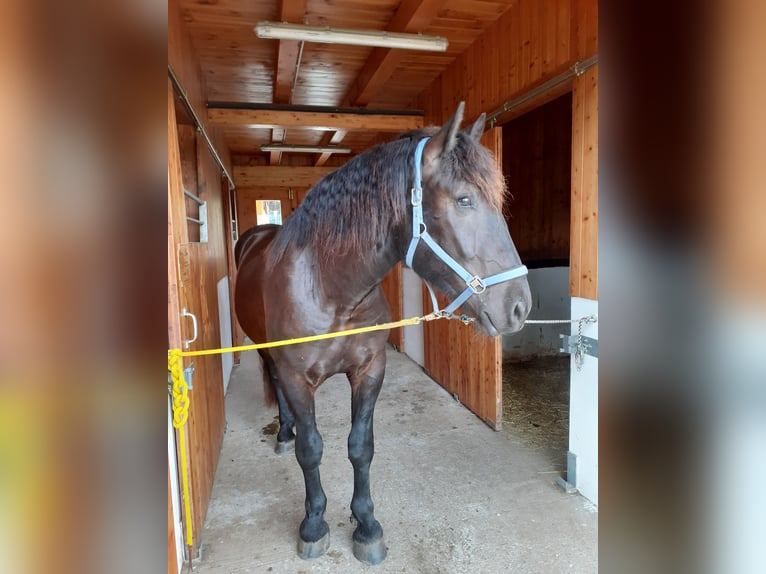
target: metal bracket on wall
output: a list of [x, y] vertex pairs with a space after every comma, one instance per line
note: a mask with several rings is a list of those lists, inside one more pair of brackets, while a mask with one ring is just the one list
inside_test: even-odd
[[575, 354], [578, 350], [578, 345], [582, 344], [581, 354], [586, 354], [596, 358], [598, 358], [598, 340], [587, 336], [569, 335], [561, 334], [560, 337], [562, 340], [562, 347], [560, 348], [560, 352], [568, 354]]
[[[193, 361], [188, 366], [183, 369], [183, 376], [189, 390], [193, 390], [193, 377], [195, 370], [195, 366]], [[168, 384], [172, 386], [173, 382], [170, 373], [168, 373]]]

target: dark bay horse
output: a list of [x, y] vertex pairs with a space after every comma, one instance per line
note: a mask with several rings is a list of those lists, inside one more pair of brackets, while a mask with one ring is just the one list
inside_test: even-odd
[[[484, 114], [464, 132], [459, 130], [463, 112], [462, 102], [454, 116], [441, 128], [425, 128], [364, 152], [318, 182], [283, 226], [259, 226], [244, 233], [237, 248], [236, 314], [245, 332], [255, 342], [273, 341], [389, 322], [391, 313], [379, 283], [398, 261], [405, 261], [421, 278], [455, 300], [444, 312], [461, 308], [478, 330], [492, 337], [520, 330], [530, 309], [530, 294], [525, 272], [501, 211], [505, 192], [504, 178], [490, 152], [479, 143], [485, 121]], [[378, 564], [386, 557], [381, 524], [374, 518], [369, 472], [374, 450], [373, 413], [384, 375], [386, 331], [369, 333], [270, 349], [260, 353], [264, 361], [266, 401], [278, 401], [280, 427], [277, 438], [277, 452], [285, 452], [294, 442], [296, 456], [304, 474], [306, 515], [299, 528], [298, 554], [305, 559], [321, 556], [329, 547], [329, 528], [324, 518], [326, 499], [319, 477], [323, 443], [315, 422], [314, 393], [332, 374], [346, 373], [351, 386], [351, 429], [348, 439], [348, 455], [354, 470], [354, 490], [350, 508], [357, 523], [353, 536], [354, 555], [362, 562]]]

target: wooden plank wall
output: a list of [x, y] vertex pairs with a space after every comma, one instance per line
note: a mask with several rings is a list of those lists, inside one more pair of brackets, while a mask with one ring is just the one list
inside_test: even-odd
[[538, 108], [503, 125], [503, 170], [507, 182], [509, 194], [505, 209], [506, 218], [512, 237], [522, 259], [527, 266], [532, 267], [554, 263], [561, 265], [568, 265], [570, 249], [571, 146], [572, 100], [571, 94], [566, 94]]
[[573, 139], [571, 172], [572, 188], [571, 223], [571, 252], [570, 295], [596, 300], [598, 299], [598, 67], [597, 65], [575, 80], [573, 95]]
[[[184, 137], [179, 141], [174, 108], [169, 113], [169, 173], [169, 223], [173, 229], [169, 233], [169, 265], [173, 264], [175, 279], [178, 302], [169, 297], [169, 339], [177, 339], [178, 335], [172, 332], [179, 323], [183, 339], [191, 338], [191, 320], [186, 318], [178, 319], [179, 307], [186, 307], [197, 316], [199, 323], [199, 337], [190, 349], [216, 348], [220, 346], [220, 334], [217, 293], [217, 282], [229, 273], [227, 252], [228, 218], [224, 216], [221, 172], [201, 135], [191, 136], [186, 126], [180, 127]], [[194, 358], [195, 368], [187, 434], [191, 484], [192, 522], [195, 538], [195, 547], [192, 551], [192, 558], [197, 554], [222, 442], [225, 425], [222, 364], [219, 356]], [[168, 52], [169, 62], [198, 115], [206, 123], [203, 82], [197, 59], [181, 18], [177, 0], [170, 0], [168, 18]], [[185, 219], [182, 184], [208, 203], [208, 243], [195, 243], [190, 241]], [[220, 134], [206, 127], [223, 161], [230, 167], [230, 157], [221, 143]], [[173, 106], [172, 92], [169, 96], [169, 107]]]
[[198, 59], [180, 9], [180, 0], [168, 0], [168, 61], [174, 73], [185, 90], [194, 109], [201, 120], [215, 147], [228, 171], [232, 173], [232, 160], [228, 147], [224, 145], [223, 132], [218, 129], [214, 129], [207, 118], [204, 77], [201, 72]]
[[[464, 405], [495, 430], [500, 430], [502, 426], [502, 412], [501, 387], [497, 384], [501, 379], [502, 338], [498, 337], [489, 337], [479, 334], [474, 327], [465, 325], [459, 321], [440, 320], [424, 323], [424, 337], [425, 367], [428, 374]], [[451, 302], [444, 296], [437, 293], [437, 300], [442, 308]], [[424, 285], [423, 297], [430, 307], [430, 297]]]
[[[305, 196], [308, 188], [262, 187], [238, 187], [236, 191], [237, 205], [237, 211], [240, 234], [251, 227], [257, 225], [256, 200], [280, 200], [283, 222], [294, 211]], [[292, 200], [290, 196], [290, 188], [293, 192]]]
[[[417, 105], [426, 111], [426, 124], [442, 124], [453, 112], [460, 101], [466, 101], [466, 120], [470, 121], [483, 112], [491, 112], [507, 101], [528, 93], [533, 88], [565, 71], [577, 61], [582, 61], [598, 53], [598, 0], [553, 0], [546, 2], [519, 0], [502, 17], [419, 96]], [[591, 211], [588, 220], [575, 221], [575, 202], [573, 198], [570, 243], [570, 265], [589, 268], [588, 282], [572, 281], [571, 295], [589, 297], [597, 293], [597, 228]], [[571, 82], [574, 90], [573, 111], [572, 169], [591, 174], [585, 184], [591, 186], [591, 207], [598, 203], [593, 201], [597, 192], [597, 130], [588, 127], [588, 146], [593, 146], [589, 153], [582, 153], [581, 146], [587, 143], [576, 135], [578, 118], [576, 108], [585, 83], [590, 81], [591, 96], [587, 99], [590, 109], [587, 122], [580, 124], [581, 129], [595, 120], [593, 101], [596, 88], [593, 84], [594, 71]], [[576, 166], [579, 157], [583, 165]]]

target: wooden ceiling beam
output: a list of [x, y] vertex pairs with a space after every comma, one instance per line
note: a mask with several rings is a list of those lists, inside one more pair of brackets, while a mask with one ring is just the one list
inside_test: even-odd
[[[272, 143], [284, 143], [286, 134], [284, 129], [280, 128], [274, 128], [272, 131]], [[279, 165], [282, 155], [282, 151], [274, 151], [270, 152], [269, 159], [269, 165]]]
[[[323, 146], [340, 144], [347, 132], [343, 130], [325, 133], [320, 144]], [[314, 166], [321, 166], [325, 164], [327, 160], [331, 157], [332, 153], [323, 153], [318, 155]]]
[[[300, 42], [279, 40], [277, 47], [277, 51], [273, 98], [273, 103], [286, 104], [291, 103], [292, 92], [298, 73], [300, 49]], [[282, 0], [280, 10], [280, 22], [301, 23], [305, 16], [307, 5], [307, 0]], [[272, 133], [272, 142], [284, 142], [285, 130], [281, 128], [275, 128]], [[271, 152], [269, 158], [270, 165], [279, 165], [282, 156], [282, 152]]]
[[[273, 102], [283, 104], [290, 103], [292, 89], [296, 78], [300, 42], [282, 40], [278, 41]], [[307, 6], [307, 0], [282, 0], [281, 4], [279, 21], [298, 24], [303, 23]]]
[[213, 125], [236, 127], [271, 128], [288, 128], [292, 127], [327, 131], [334, 130], [352, 130], [394, 132], [402, 132], [423, 127], [424, 117], [419, 115], [403, 115], [384, 113], [323, 112], [264, 109], [218, 108], [212, 107], [207, 109], [209, 122]]
[[[366, 107], [379, 92], [390, 78], [405, 55], [403, 51], [383, 48], [374, 48], [343, 100], [341, 106]], [[417, 33], [426, 28], [436, 16], [446, 0], [404, 0], [388, 24], [387, 31], [394, 32]], [[332, 140], [336, 144], [341, 142], [345, 134], [341, 133], [338, 139], [335, 134], [331, 136], [327, 134], [323, 135], [322, 145], [329, 145]], [[314, 165], [320, 166], [324, 164], [330, 156], [326, 154], [319, 154]]]
[[[343, 105], [360, 106], [366, 106], [377, 94], [392, 75], [401, 61], [406, 56], [406, 51], [375, 47], [346, 96]], [[445, 3], [445, 0], [404, 0], [390, 21], [386, 29], [391, 32], [412, 33], [422, 32], [431, 22]]]
[[234, 166], [233, 171], [234, 182], [237, 188], [266, 187], [311, 187], [325, 175], [338, 168], [337, 167], [269, 166]]

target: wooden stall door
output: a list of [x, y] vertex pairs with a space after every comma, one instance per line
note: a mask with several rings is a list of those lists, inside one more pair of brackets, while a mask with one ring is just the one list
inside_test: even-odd
[[[430, 376], [477, 416], [495, 430], [500, 430], [502, 423], [502, 337], [489, 337], [479, 334], [473, 326], [467, 326], [458, 321], [439, 320], [424, 323], [425, 367]], [[484, 133], [482, 144], [493, 152], [499, 165], [502, 160], [502, 128], [494, 128]], [[445, 297], [438, 296], [439, 303], [442, 308], [450, 303]], [[424, 286], [423, 298], [430, 308], [430, 299]]]
[[[174, 347], [182, 347], [180, 341], [192, 339], [192, 320], [181, 315], [181, 310], [186, 309], [196, 316], [199, 328], [197, 340], [190, 345], [190, 350], [220, 347], [216, 282], [226, 273], [224, 221], [218, 169], [203, 142], [196, 142], [192, 151], [185, 149], [182, 154], [179, 145], [179, 126], [177, 126], [172, 87], [169, 86], [168, 143], [168, 208], [169, 344]], [[184, 367], [194, 362], [193, 388], [189, 391], [190, 403], [187, 438], [194, 546], [191, 558], [196, 557], [222, 443], [225, 424], [223, 377], [220, 356], [210, 356], [184, 360]], [[187, 226], [185, 200], [183, 191], [185, 183], [196, 187], [201, 198], [208, 202], [208, 243], [191, 242]], [[180, 131], [187, 144], [196, 140], [183, 134], [188, 131], [182, 125]], [[196, 167], [191, 170], [189, 158], [196, 155]]]

